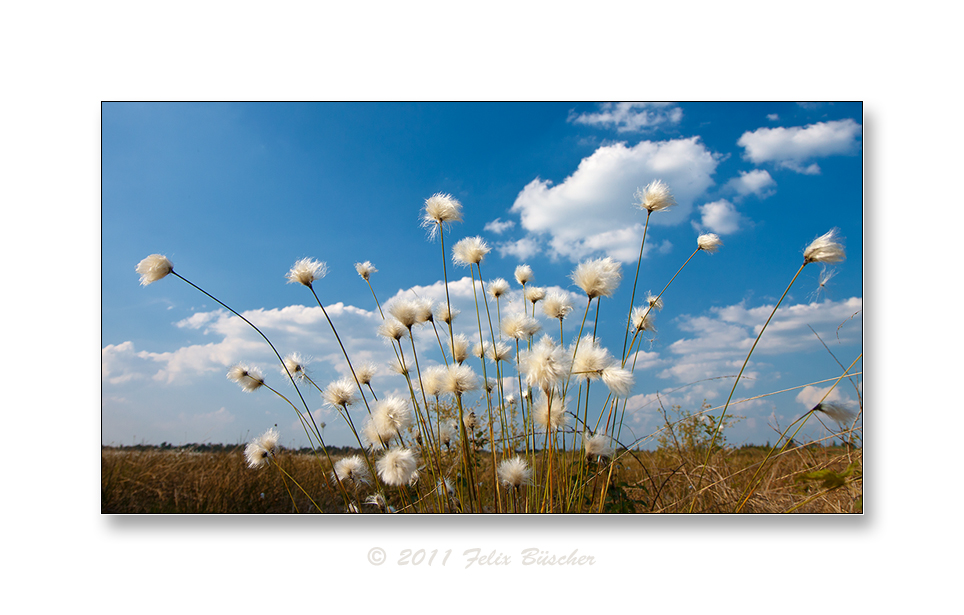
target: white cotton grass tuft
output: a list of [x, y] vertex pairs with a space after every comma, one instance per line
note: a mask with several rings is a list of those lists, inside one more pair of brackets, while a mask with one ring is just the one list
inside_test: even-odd
[[244, 392], [252, 392], [264, 385], [264, 379], [262, 374], [257, 368], [251, 367], [243, 363], [239, 363], [231, 368], [227, 374], [227, 378], [238, 383]]
[[658, 296], [655, 296], [650, 292], [647, 293], [646, 301], [650, 308], [650, 310], [654, 310], [659, 311], [663, 309], [664, 305], [662, 298]]
[[664, 210], [668, 209], [676, 205], [676, 201], [670, 191], [669, 186], [660, 180], [655, 180], [649, 184], [642, 190], [637, 189], [635, 196], [639, 201], [636, 205], [640, 209], [652, 212]]
[[417, 477], [417, 461], [412, 450], [404, 448], [393, 448], [385, 453], [376, 463], [378, 474], [385, 483], [390, 486], [399, 486], [409, 484]]
[[468, 355], [469, 345], [470, 343], [465, 334], [455, 334], [450, 341], [450, 348], [454, 361], [459, 364], [465, 361]]
[[377, 366], [373, 363], [369, 362], [355, 369], [355, 376], [360, 384], [365, 385], [369, 385], [377, 371]]
[[517, 281], [520, 285], [525, 286], [533, 277], [533, 272], [530, 266], [526, 264], [523, 264], [516, 267], [514, 274]]
[[599, 379], [602, 375], [603, 370], [615, 362], [609, 351], [601, 346], [598, 339], [591, 335], [587, 335], [572, 346], [577, 346], [572, 353], [573, 357], [571, 371], [573, 375], [590, 380]]
[[307, 376], [307, 366], [309, 359], [304, 358], [298, 353], [290, 353], [283, 359], [284, 367], [281, 371], [283, 376], [288, 377], [288, 375], [295, 380], [304, 380]]
[[441, 388], [443, 393], [447, 393], [460, 397], [463, 393], [479, 389], [480, 385], [478, 377], [470, 367], [459, 364], [452, 364], [446, 367], [446, 371], [442, 378]]
[[521, 373], [525, 374], [527, 383], [532, 387], [537, 387], [545, 391], [560, 383], [569, 371], [571, 366], [571, 361], [570, 357], [563, 347], [555, 343], [548, 335], [544, 335], [537, 343], [533, 344], [531, 350], [520, 352], [519, 361], [519, 369]]
[[723, 244], [722, 240], [720, 239], [718, 235], [712, 233], [700, 234], [697, 240], [698, 245], [698, 249], [711, 253], [716, 253]]
[[838, 236], [839, 230], [835, 228], [825, 234], [817, 238], [805, 249], [804, 253], [805, 263], [817, 262], [826, 263], [836, 263], [845, 260], [845, 250]]
[[842, 425], [844, 425], [852, 421], [856, 414], [854, 411], [838, 403], [825, 401], [814, 407], [813, 410], [822, 412], [835, 421]]
[[363, 458], [359, 455], [354, 455], [341, 459], [335, 463], [334, 468], [331, 474], [333, 478], [336, 478], [340, 481], [355, 485], [368, 484], [371, 478], [369, 471]]
[[583, 290], [590, 300], [601, 296], [611, 297], [622, 278], [621, 266], [609, 256], [604, 258], [591, 260], [580, 263], [572, 273], [571, 278], [575, 284]]
[[543, 302], [542, 307], [543, 312], [547, 317], [560, 320], [564, 319], [573, 309], [572, 303], [568, 294], [557, 291], [551, 291], [546, 296]]
[[466, 237], [456, 243], [453, 249], [453, 258], [455, 263], [466, 266], [470, 266], [474, 264], [479, 264], [491, 249], [480, 236]]
[[556, 394], [550, 398], [543, 393], [536, 401], [533, 407], [533, 417], [536, 424], [549, 430], [557, 430], [563, 428], [567, 422], [567, 400]]
[[435, 312], [435, 319], [446, 324], [451, 325], [460, 312], [460, 311], [447, 305], [440, 305]]
[[431, 397], [439, 397], [443, 391], [443, 380], [448, 368], [444, 365], [433, 365], [423, 370], [421, 376], [421, 387], [424, 394]]
[[408, 329], [411, 329], [415, 324], [419, 322], [420, 306], [416, 300], [400, 298], [395, 300], [388, 306], [387, 311], [400, 323]]
[[289, 283], [299, 283], [310, 288], [313, 282], [324, 277], [327, 273], [327, 265], [323, 262], [318, 261], [308, 258], [303, 258], [295, 263], [286, 275]]
[[279, 432], [275, 428], [270, 428], [265, 433], [251, 441], [246, 447], [244, 452], [247, 463], [250, 468], [256, 469], [267, 465], [269, 458], [275, 454], [278, 448], [278, 442], [280, 438]]
[[355, 267], [356, 271], [364, 280], [368, 281], [371, 274], [378, 271], [373, 264], [369, 261], [355, 263]]
[[353, 379], [345, 377], [337, 380], [329, 384], [327, 388], [322, 392], [322, 396], [326, 403], [336, 408], [342, 408], [351, 405], [356, 401], [355, 392], [356, 385]]
[[544, 288], [533, 286], [531, 286], [526, 288], [524, 293], [525, 299], [533, 304], [533, 307], [539, 301], [545, 298], [546, 294], [546, 290]]
[[422, 223], [423, 227], [431, 229], [431, 233], [433, 237], [438, 231], [440, 225], [449, 223], [462, 221], [462, 207], [461, 203], [449, 194], [436, 193], [436, 194], [426, 199], [422, 219]]
[[487, 356], [494, 362], [506, 361], [510, 359], [512, 354], [512, 348], [504, 342], [500, 341], [493, 345], [489, 343], [487, 350]]
[[492, 297], [497, 299], [506, 294], [511, 289], [509, 284], [504, 278], [497, 278], [489, 282], [488, 292]]
[[612, 365], [605, 368], [602, 371], [601, 377], [603, 381], [613, 394], [620, 397], [627, 397], [631, 391], [634, 384], [634, 377], [632, 371]]
[[427, 298], [416, 298], [413, 303], [416, 314], [416, 323], [434, 322], [433, 305], [431, 300]]
[[458, 441], [458, 433], [454, 422], [448, 422], [442, 423], [439, 429], [438, 439], [440, 444], [450, 447]]
[[634, 329], [638, 331], [655, 331], [655, 327], [653, 323], [653, 319], [650, 315], [651, 308], [645, 307], [634, 307], [632, 313], [631, 318]]
[[611, 437], [605, 434], [598, 434], [592, 435], [587, 430], [583, 435], [583, 441], [586, 457], [604, 457], [609, 458], [613, 456], [614, 452], [614, 448]]
[[377, 434], [383, 442], [387, 442], [412, 426], [414, 422], [413, 412], [405, 400], [397, 396], [390, 396], [377, 401], [371, 416]]
[[385, 320], [383, 324], [378, 327], [378, 335], [398, 341], [407, 335], [409, 330], [405, 325], [394, 318], [390, 318]]
[[499, 465], [497, 470], [497, 474], [500, 481], [505, 487], [511, 487], [518, 488], [531, 483], [532, 471], [525, 459], [519, 455], [512, 458], [503, 460]]
[[473, 431], [478, 425], [476, 413], [473, 411], [463, 415], [463, 423], [468, 434], [471, 435]]
[[502, 331], [509, 337], [518, 340], [522, 340], [529, 339], [540, 331], [542, 325], [534, 318], [522, 313], [513, 313], [502, 318]]
[[140, 261], [134, 270], [141, 276], [140, 280], [140, 284], [144, 286], [148, 285], [165, 277], [173, 271], [173, 266], [170, 260], [165, 256], [158, 254], [152, 254]]

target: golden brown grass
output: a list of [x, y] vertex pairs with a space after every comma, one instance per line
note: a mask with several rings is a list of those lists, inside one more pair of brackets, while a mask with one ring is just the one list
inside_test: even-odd
[[[103, 447], [102, 452], [102, 513], [199, 513], [238, 514], [319, 513], [307, 497], [274, 467], [252, 470], [246, 466], [241, 448], [224, 452], [194, 452], [183, 450], [140, 450]], [[758, 484], [740, 511], [747, 513], [862, 513], [862, 450], [816, 444], [792, 448], [770, 458], [753, 484]], [[689, 512], [706, 450], [662, 448], [656, 451], [621, 451], [608, 485], [604, 513], [680, 513]], [[731, 513], [737, 510], [768, 449], [761, 447], [719, 449], [712, 454], [693, 511], [699, 513]], [[329, 466], [313, 456], [285, 451], [278, 456], [278, 463], [304, 487], [326, 514], [346, 511], [341, 497], [326, 479]], [[609, 463], [590, 463], [588, 475], [597, 504], [608, 477]], [[385, 491], [390, 504], [402, 512], [406, 511], [403, 493], [397, 490]], [[479, 463], [477, 479], [490, 485], [491, 474]], [[580, 508], [574, 500], [568, 512], [588, 512], [588, 502]], [[361, 504], [362, 512], [377, 513], [377, 507]], [[557, 467], [574, 467], [573, 453], [569, 453], [570, 464], [559, 463]], [[567, 485], [566, 477], [558, 477], [557, 485]]]

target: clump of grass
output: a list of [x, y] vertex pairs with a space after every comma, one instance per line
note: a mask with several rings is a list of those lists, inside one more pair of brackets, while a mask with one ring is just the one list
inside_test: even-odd
[[[514, 269], [523, 310], [503, 308], [502, 299], [512, 288], [503, 276], [486, 283], [481, 268], [489, 248], [479, 236], [462, 237], [451, 250], [454, 264], [470, 268], [476, 317], [457, 331], [449, 292], [447, 235], [462, 218], [462, 205], [449, 195], [437, 194], [426, 200], [420, 220], [432, 239], [440, 242], [445, 303], [436, 307], [422, 298], [396, 298], [383, 309], [371, 280], [377, 269], [370, 261], [353, 265], [370, 290], [382, 321], [376, 332], [392, 345], [397, 373], [405, 378], [408, 396], [376, 394], [381, 385], [373, 367], [353, 362], [315, 286], [327, 274], [327, 264], [307, 257], [296, 262], [285, 278], [308, 289], [326, 319], [351, 375], [321, 387], [309, 376], [305, 360], [295, 352], [284, 357], [255, 324], [176, 272], [168, 258], [153, 254], [136, 266], [145, 286], [172, 274], [214, 300], [256, 330], [273, 351], [298, 397], [289, 399], [254, 368], [239, 363], [227, 373], [246, 392], [269, 391], [294, 410], [309, 442], [309, 455], [287, 451], [278, 445], [280, 435], [272, 428], [239, 450], [220, 455], [103, 449], [102, 507], [105, 512], [373, 512], [377, 513], [676, 512], [851, 512], [859, 505], [862, 477], [857, 421], [834, 435], [851, 437], [846, 451], [818, 443], [801, 445], [792, 439], [810, 416], [821, 413], [841, 423], [841, 408], [820, 404], [779, 436], [775, 446], [753, 451], [726, 447], [724, 431], [738, 418], [728, 412], [738, 383], [757, 343], [803, 268], [812, 262], [835, 263], [844, 258], [835, 230], [815, 240], [804, 252], [804, 262], [759, 332], [722, 408], [663, 411], [663, 428], [632, 443], [622, 441], [622, 428], [635, 378], [637, 351], [647, 334], [655, 331], [654, 311], [662, 310], [667, 289], [699, 252], [715, 253], [723, 244], [715, 234], [699, 235], [696, 248], [657, 295], [648, 294], [642, 306], [634, 304], [650, 215], [676, 204], [667, 185], [655, 181], [637, 194], [646, 217], [620, 355], [612, 355], [596, 332], [602, 303], [612, 297], [624, 277], [619, 263], [609, 257], [579, 262], [569, 277], [586, 298], [577, 335], [564, 345], [562, 321], [575, 309], [567, 296], [533, 285], [534, 273], [527, 264]], [[303, 385], [313, 387], [347, 424], [358, 446], [350, 455], [331, 455], [302, 392]], [[545, 316], [559, 321], [558, 338], [543, 332], [535, 316], [539, 301]], [[416, 330], [431, 325], [436, 336], [427, 347], [420, 347]], [[656, 441], [656, 451], [636, 451], [640, 440]], [[468, 360], [473, 337], [478, 364]], [[447, 327], [447, 344], [437, 328], [439, 320]], [[599, 405], [598, 388], [604, 387], [605, 401]]]

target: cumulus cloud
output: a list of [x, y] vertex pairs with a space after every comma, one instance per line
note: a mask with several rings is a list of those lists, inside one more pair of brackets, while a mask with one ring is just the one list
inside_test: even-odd
[[774, 113], [766, 115], [767, 119], [771, 121], [775, 121], [779, 120], [779, 115], [775, 113]]
[[484, 226], [484, 230], [497, 234], [501, 234], [515, 226], [515, 222], [511, 220], [506, 221], [502, 221], [500, 217], [494, 220], [489, 222]]
[[682, 110], [673, 103], [661, 102], [613, 102], [600, 104], [600, 110], [595, 113], [576, 114], [571, 111], [568, 120], [573, 123], [605, 128], [614, 128], [619, 132], [639, 132], [653, 129], [668, 124], [678, 124], [682, 118]]
[[[679, 328], [689, 335], [674, 342], [666, 351], [677, 358], [658, 375], [681, 382], [688, 382], [737, 373], [759, 332], [773, 308], [772, 304], [753, 307], [738, 305], [714, 308], [706, 315], [680, 317]], [[843, 301], [789, 305], [781, 306], [755, 350], [744, 377], [748, 379], [747, 387], [762, 368], [759, 359], [823, 348], [810, 329], [816, 330], [825, 341], [840, 339], [841, 343], [860, 343], [862, 319], [850, 317], [862, 309], [862, 298], [855, 297]], [[849, 324], [838, 330], [839, 325], [845, 322]]]
[[503, 242], [495, 245], [496, 251], [502, 256], [514, 256], [520, 260], [523, 261], [532, 257], [541, 251], [541, 245], [537, 238], [529, 236], [515, 241]]
[[735, 191], [742, 197], [750, 195], [754, 195], [761, 199], [767, 198], [775, 193], [775, 189], [776, 183], [766, 170], [757, 169], [752, 171], [746, 172], [741, 171], [738, 177], [736, 177], [727, 182], [726, 187]]
[[699, 209], [701, 214], [701, 221], [704, 228], [719, 234], [729, 234], [739, 230], [742, 217], [732, 204], [724, 199], [702, 205]]
[[736, 143], [745, 149], [744, 157], [756, 164], [773, 163], [779, 168], [787, 168], [800, 173], [815, 174], [820, 172], [819, 166], [812, 159], [834, 155], [850, 155], [858, 152], [862, 126], [850, 118], [842, 120], [816, 123], [802, 127], [792, 127], [762, 128], [744, 133]]
[[637, 257], [644, 219], [641, 212], [633, 205], [635, 192], [658, 178], [670, 186], [678, 204], [675, 208], [654, 214], [650, 219], [651, 226], [680, 224], [688, 219], [696, 199], [712, 185], [718, 159], [696, 137], [660, 142], [643, 141], [632, 147], [619, 143], [601, 147], [581, 161], [577, 169], [560, 184], [553, 186], [549, 180], [535, 179], [520, 192], [511, 210], [519, 215], [522, 227], [533, 237], [546, 237], [550, 256], [566, 258], [574, 262], [598, 254], [608, 255], [629, 263]]

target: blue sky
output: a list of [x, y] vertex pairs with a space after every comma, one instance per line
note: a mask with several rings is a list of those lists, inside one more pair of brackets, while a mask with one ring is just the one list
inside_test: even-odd
[[[271, 352], [245, 324], [173, 276], [142, 288], [133, 267], [149, 253], [166, 254], [178, 272], [260, 325], [280, 350], [312, 356], [311, 371], [321, 385], [346, 373], [343, 359], [308, 289], [286, 283], [284, 276], [295, 261], [306, 256], [326, 262], [330, 273], [315, 285], [352, 357], [377, 364], [376, 393], [402, 392], [404, 381], [387, 370], [392, 351], [374, 332], [380, 322], [369, 288], [353, 269], [356, 261], [374, 262], [373, 287], [383, 305], [398, 296], [442, 297], [440, 247], [418, 223], [426, 197], [449, 192], [464, 205], [464, 221], [451, 227], [447, 248], [463, 237], [479, 235], [493, 248], [481, 265], [484, 279], [506, 278], [514, 288], [502, 310], [520, 309], [513, 269], [522, 262], [533, 267], [536, 285], [572, 292], [577, 314], [566, 319], [566, 343], [575, 335], [585, 300], [568, 276], [580, 261], [609, 255], [622, 263], [623, 280], [614, 296], [601, 302], [598, 331], [603, 345], [619, 354], [645, 215], [634, 207], [634, 192], [656, 178], [668, 183], [679, 205], [651, 216], [637, 294], [660, 291], [694, 250], [699, 233], [716, 232], [725, 244], [718, 254], [698, 253], [668, 289], [656, 321], [658, 333], [642, 347], [621, 440], [643, 438], [660, 427], [657, 399], [695, 411], [705, 398], [713, 407], [724, 403], [736, 374], [754, 337], [802, 261], [802, 250], [817, 236], [839, 227], [848, 255], [819, 293], [820, 264], [806, 266], [754, 354], [734, 399], [794, 389], [730, 407], [743, 418], [727, 436], [731, 444], [775, 442], [774, 424], [784, 427], [819, 400], [826, 385], [842, 371], [809, 327], [817, 332], [840, 362], [848, 366], [862, 351], [863, 239], [862, 106], [855, 103], [688, 103], [649, 105], [613, 103], [379, 104], [104, 104], [102, 111], [102, 443], [240, 442], [277, 423], [288, 445], [305, 445], [292, 408], [266, 391], [245, 394], [224, 375], [239, 360], [261, 367], [271, 384], [288, 391]], [[468, 270], [448, 264], [461, 317], [456, 328], [470, 334], [474, 319]], [[328, 444], [350, 444], [350, 434], [316, 394], [304, 393], [326, 423]], [[428, 363], [440, 359], [425, 330], [415, 337]], [[854, 386], [843, 381], [833, 394], [838, 402], [855, 404]], [[806, 435], [815, 439], [829, 433], [816, 422]], [[559, 330], [543, 317], [544, 332]]]

